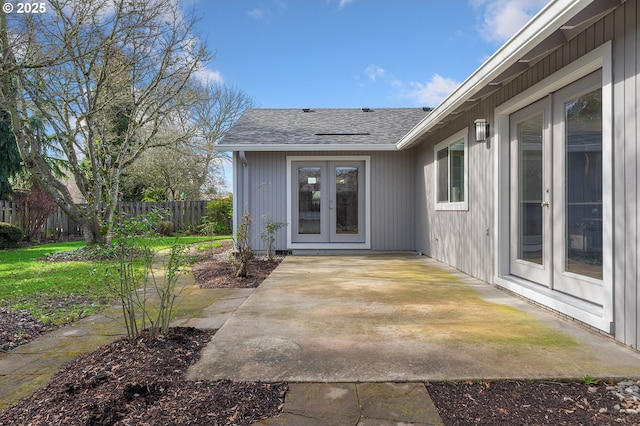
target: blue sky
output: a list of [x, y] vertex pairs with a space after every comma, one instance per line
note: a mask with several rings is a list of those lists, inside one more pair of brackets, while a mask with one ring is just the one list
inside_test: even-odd
[[205, 39], [215, 57], [202, 72], [202, 77], [238, 87], [254, 99], [255, 106], [264, 108], [393, 107], [435, 106], [476, 69], [528, 20], [546, 4], [548, 0], [197, 0], [195, 11], [203, 16], [199, 26], [200, 36]]

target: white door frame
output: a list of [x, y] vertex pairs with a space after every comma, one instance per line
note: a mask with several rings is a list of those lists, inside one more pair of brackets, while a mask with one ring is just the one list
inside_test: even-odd
[[[525, 297], [608, 333], [612, 333], [614, 313], [613, 300], [613, 180], [612, 143], [613, 125], [612, 43], [609, 41], [580, 58], [496, 108], [494, 112], [495, 127], [494, 148], [494, 177], [496, 184], [494, 212], [494, 242], [496, 255], [494, 259], [494, 283]], [[510, 115], [544, 97], [565, 87], [599, 69], [602, 69], [603, 171], [603, 305], [598, 306], [560, 292], [534, 285], [530, 282], [510, 274], [510, 223], [509, 120]]]
[[364, 162], [364, 242], [293, 242], [293, 226], [287, 226], [287, 249], [326, 249], [330, 250], [353, 249], [371, 249], [371, 189], [370, 156], [286, 156], [286, 177], [287, 223], [291, 224], [293, 219], [293, 202], [292, 189], [293, 181], [296, 177], [292, 176], [292, 163], [301, 161], [316, 162], [324, 161], [329, 162], [347, 162], [352, 161]]

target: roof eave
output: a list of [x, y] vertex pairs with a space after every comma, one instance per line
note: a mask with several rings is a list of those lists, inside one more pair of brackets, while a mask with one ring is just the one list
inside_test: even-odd
[[312, 151], [398, 151], [396, 144], [389, 144], [278, 144], [232, 145], [219, 145], [215, 147], [215, 151], [232, 152], [238, 151], [255, 152], [262, 152], [305, 151], [303, 152]]
[[499, 49], [446, 98], [427, 116], [397, 142], [395, 147], [399, 150], [414, 146], [421, 137], [450, 115], [463, 104], [519, 60], [536, 46], [595, 0], [558, 0], [550, 3], [544, 8]]

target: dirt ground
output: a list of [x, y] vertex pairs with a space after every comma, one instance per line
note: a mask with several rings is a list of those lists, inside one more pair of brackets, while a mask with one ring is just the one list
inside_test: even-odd
[[[187, 328], [174, 328], [155, 342], [142, 335], [133, 345], [123, 339], [77, 358], [67, 365], [49, 384], [0, 414], [0, 425], [30, 424], [101, 425], [127, 424], [244, 425], [276, 415], [282, 407], [287, 389], [287, 383], [254, 383], [189, 381], [184, 378], [185, 370], [199, 358], [201, 350], [216, 331]], [[446, 425], [577, 425], [640, 424], [640, 414], [621, 413], [619, 408], [633, 408], [639, 405], [622, 401], [613, 389], [618, 382], [603, 381], [596, 384], [546, 381], [475, 381], [426, 383], [426, 387]], [[257, 287], [282, 259], [271, 262], [258, 258], [252, 260], [248, 268], [249, 277], [240, 279], [232, 276], [233, 266], [227, 255], [231, 245], [227, 242], [211, 256], [200, 259], [193, 267], [196, 282], [203, 287]], [[9, 350], [50, 329], [38, 323], [25, 312], [14, 312], [0, 308], [0, 351]]]

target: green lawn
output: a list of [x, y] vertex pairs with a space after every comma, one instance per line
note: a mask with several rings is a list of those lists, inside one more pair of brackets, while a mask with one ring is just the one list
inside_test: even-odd
[[[56, 243], [11, 250], [0, 250], [0, 306], [15, 309], [26, 309], [43, 321], [56, 325], [64, 324], [92, 314], [105, 306], [113, 303], [116, 295], [104, 284], [107, 271], [115, 266], [115, 261], [79, 261], [47, 262], [42, 259], [53, 253], [74, 250], [84, 246], [84, 242]], [[176, 241], [175, 237], [152, 238], [144, 243], [150, 243], [155, 251], [169, 248]], [[211, 237], [196, 236], [178, 237], [178, 244], [212, 243]], [[230, 237], [218, 237], [224, 239]]]

